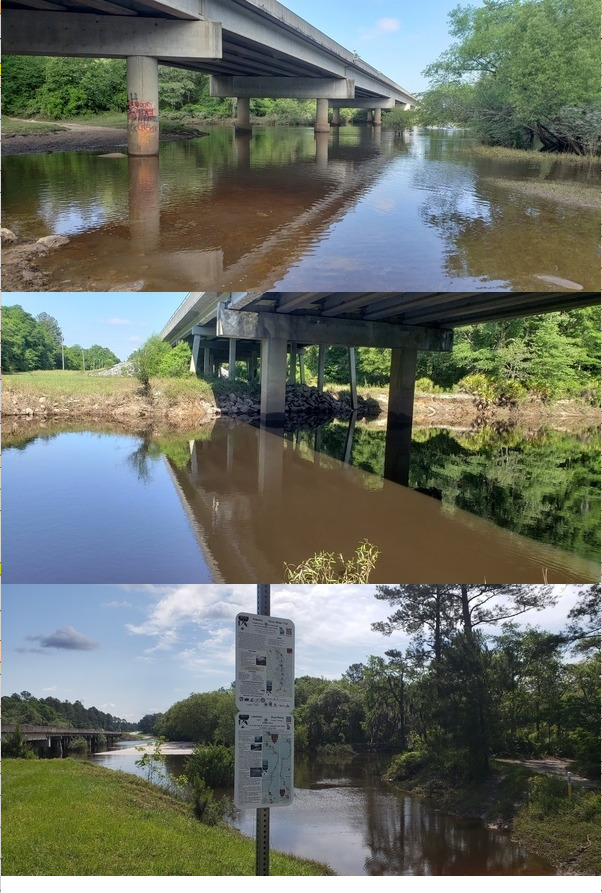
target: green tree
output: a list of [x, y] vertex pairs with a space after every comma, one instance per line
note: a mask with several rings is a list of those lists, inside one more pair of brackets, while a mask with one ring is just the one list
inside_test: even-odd
[[592, 131], [591, 110], [598, 105], [599, 87], [596, 74], [597, 46], [594, 36], [597, 30], [596, 8], [587, 0], [486, 0], [482, 7], [458, 6], [449, 14], [450, 32], [456, 41], [440, 58], [424, 70], [432, 82], [423, 100], [423, 119], [431, 123], [458, 122], [474, 126], [485, 141], [509, 145], [523, 145], [538, 137], [546, 149], [584, 154], [599, 152], [599, 129]]
[[1, 307], [2, 333], [2, 348], [1, 367], [3, 372], [18, 372], [53, 368], [55, 357], [55, 344], [45, 324], [41, 323], [19, 305]]
[[2, 758], [8, 757], [26, 759], [33, 759], [35, 756], [26, 737], [23, 733], [19, 724], [17, 724], [12, 732], [8, 733], [2, 745]]

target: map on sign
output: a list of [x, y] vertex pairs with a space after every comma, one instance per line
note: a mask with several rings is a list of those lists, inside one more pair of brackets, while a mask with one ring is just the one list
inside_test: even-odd
[[276, 708], [289, 712], [294, 706], [294, 624], [289, 620], [260, 615], [239, 613], [236, 618], [236, 702], [238, 710], [249, 711], [258, 707], [267, 709]]
[[292, 715], [262, 711], [249, 713], [239, 712], [236, 718], [235, 758], [235, 786], [234, 797], [235, 805], [240, 808], [259, 808], [289, 805], [293, 798], [293, 772], [294, 724]]

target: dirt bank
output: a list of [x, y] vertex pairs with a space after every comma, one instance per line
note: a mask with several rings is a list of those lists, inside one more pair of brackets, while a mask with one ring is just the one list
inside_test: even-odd
[[[95, 126], [60, 122], [60, 126], [67, 129], [51, 133], [33, 133], [25, 135], [3, 135], [1, 151], [3, 156], [27, 154], [40, 154], [71, 151], [101, 151], [120, 150], [125, 152], [127, 145], [127, 131], [123, 128]], [[176, 132], [160, 132], [160, 141], [163, 142], [193, 138], [205, 134], [202, 132], [178, 131]]]
[[[188, 429], [224, 414], [249, 421], [259, 416], [259, 401], [255, 390], [248, 395], [226, 394], [218, 399], [206, 391], [203, 397], [165, 392], [160, 388], [152, 388], [146, 395], [138, 388], [131, 388], [125, 393], [96, 394], [74, 393], [54, 393], [50, 390], [28, 391], [19, 389], [19, 379], [5, 376], [3, 384], [2, 417], [70, 420], [91, 419], [137, 424], [142, 420], [152, 426], [168, 424], [175, 428]], [[533, 400], [513, 408], [490, 407], [485, 413], [468, 394], [418, 395], [415, 400], [414, 423], [415, 427], [445, 427], [462, 433], [488, 426], [505, 430], [517, 427], [535, 430], [550, 426], [557, 430], [578, 430], [597, 425], [599, 410], [575, 401], [559, 401], [550, 406]], [[313, 406], [318, 397], [314, 388], [287, 387], [287, 409], [293, 427], [304, 427], [326, 422], [331, 418], [347, 418], [351, 413], [348, 399], [327, 395], [321, 403], [328, 401], [328, 406]], [[387, 428], [387, 393], [379, 390], [362, 403], [362, 415], [369, 418], [370, 427]]]

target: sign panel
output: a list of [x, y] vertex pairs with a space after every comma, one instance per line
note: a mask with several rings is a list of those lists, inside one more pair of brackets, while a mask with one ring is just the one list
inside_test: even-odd
[[235, 805], [240, 808], [259, 808], [289, 805], [293, 798], [293, 774], [294, 724], [292, 714], [260, 710], [238, 713], [236, 719], [235, 754], [235, 782], [234, 797]]
[[236, 676], [235, 691], [237, 710], [249, 712], [256, 708], [289, 711], [294, 708], [294, 624], [290, 620], [255, 614], [239, 613], [236, 618]]

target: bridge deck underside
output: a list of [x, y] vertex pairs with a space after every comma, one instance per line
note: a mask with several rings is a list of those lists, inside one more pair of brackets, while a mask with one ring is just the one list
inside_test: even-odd
[[323, 318], [363, 320], [367, 322], [385, 322], [393, 325], [418, 326], [447, 329], [473, 324], [540, 314], [553, 311], [567, 310], [599, 304], [599, 293], [562, 291], [541, 293], [527, 292], [465, 292], [386, 293], [346, 292], [270, 292], [259, 294], [199, 293], [196, 299], [192, 293], [182, 305], [182, 314], [176, 312], [162, 333], [167, 340], [172, 338], [195, 324], [212, 325], [216, 317], [218, 303], [223, 302], [231, 309], [265, 313], [318, 316]]
[[[374, 98], [392, 96], [401, 103], [414, 98], [404, 90], [294, 15], [293, 20], [306, 26], [300, 34], [300, 29], [269, 15], [260, 4], [249, 3], [244, 7], [229, 6], [230, 11], [222, 23], [222, 59], [189, 59], [184, 62], [168, 58], [159, 58], [159, 63], [215, 75], [267, 76], [272, 77], [349, 77], [356, 81], [356, 98]], [[199, 20], [201, 5], [191, 0], [61, 0], [5, 0], [4, 11], [17, 10], [41, 13], [50, 12], [63, 12], [160, 19]], [[283, 42], [287, 50], [279, 49], [277, 30], [299, 42]], [[217, 10], [210, 9], [207, 18], [212, 19]], [[305, 47], [311, 51], [305, 59]], [[214, 20], [223, 21], [217, 13]]]

